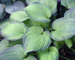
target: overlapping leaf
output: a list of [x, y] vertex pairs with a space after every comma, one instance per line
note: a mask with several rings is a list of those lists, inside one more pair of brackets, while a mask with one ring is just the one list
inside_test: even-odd
[[43, 51], [40, 51], [38, 52], [39, 60], [58, 60], [59, 59], [59, 55], [58, 50], [54, 47], [51, 46], [50, 48]]
[[40, 0], [26, 0], [26, 2], [28, 5], [33, 3], [36, 2], [40, 2]]
[[34, 3], [30, 5], [25, 8], [25, 11], [31, 20], [33, 20], [43, 22], [49, 22], [50, 21], [49, 18], [51, 17], [51, 13], [50, 9], [49, 9], [44, 5], [40, 3]]
[[1, 33], [6, 39], [11, 40], [17, 40], [22, 38], [27, 28], [23, 23], [20, 23], [14, 22], [12, 23], [7, 25], [7, 27], [1, 30]]
[[69, 9], [75, 7], [75, 0], [61, 0], [61, 4], [67, 8]]
[[12, 4], [14, 5], [9, 5], [5, 7], [5, 10], [6, 12], [11, 14], [13, 12], [18, 11], [22, 11], [25, 6], [23, 2], [19, 1], [17, 1]]
[[32, 56], [29, 56], [26, 58], [22, 60], [38, 60], [36, 58]]
[[0, 18], [1, 18], [3, 11], [3, 7], [1, 3], [0, 5]]
[[8, 48], [9, 42], [8, 40], [4, 39], [0, 42], [0, 53], [3, 51], [7, 48]]
[[74, 34], [75, 36], [75, 19], [71, 18], [62, 18], [55, 20], [52, 25], [52, 29], [55, 30], [51, 32], [51, 35], [52, 39], [59, 41], [71, 38]]
[[66, 13], [65, 11], [64, 17], [75, 18], [75, 8], [73, 8], [69, 9]]
[[50, 23], [51, 22], [40, 22], [32, 20], [30, 20], [31, 24], [35, 26], [40, 26], [45, 27], [43, 28], [49, 27]]
[[0, 54], [0, 60], [22, 60], [24, 57], [24, 50], [22, 45], [16, 45], [12, 47], [10, 47], [8, 48], [1, 53]]
[[10, 20], [15, 21], [21, 22], [27, 20], [28, 18], [27, 13], [26, 15], [25, 11], [18, 11], [13, 13], [12, 13], [10, 17]]
[[70, 48], [74, 45], [73, 44], [71, 39], [66, 39], [65, 42], [69, 49]]
[[4, 28], [9, 24], [10, 24], [10, 20], [8, 19], [1, 21], [0, 24], [0, 30]]
[[41, 0], [40, 2], [45, 5], [49, 8], [51, 9], [52, 13], [58, 12], [57, 11], [57, 0]]
[[23, 37], [23, 41], [25, 52], [26, 53], [34, 51], [44, 50], [44, 49], [48, 48], [51, 43], [50, 34], [50, 32], [48, 31], [44, 31], [43, 28], [42, 28], [38, 26], [33, 26], [29, 28]]
[[27, 4], [30, 4], [34, 2], [39, 2], [45, 5], [49, 8], [51, 9], [52, 13], [55, 13], [57, 10], [57, 0], [26, 0]]

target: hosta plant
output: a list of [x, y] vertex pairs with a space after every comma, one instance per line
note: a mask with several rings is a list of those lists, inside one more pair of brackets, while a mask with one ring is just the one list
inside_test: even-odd
[[[3, 18], [6, 14], [6, 12], [10, 14], [13, 12], [20, 11], [22, 11], [25, 6], [23, 2], [22, 1], [10, 0], [1, 0], [0, 7], [1, 11], [0, 9], [0, 19], [4, 19]], [[19, 9], [19, 7], [20, 7], [20, 8]]]
[[[59, 56], [60, 56], [59, 52], [60, 48], [62, 48], [65, 44], [70, 49], [73, 45], [73, 40], [75, 43], [75, 8], [74, 4], [75, 5], [73, 0], [61, 0], [62, 5], [66, 7], [66, 9], [68, 8], [68, 11], [64, 13], [63, 17], [60, 16], [59, 15], [58, 11], [62, 10], [61, 9], [59, 10], [57, 9], [58, 5], [57, 7], [58, 1], [56, 0], [28, 0], [24, 1], [24, 0], [23, 1], [19, 0], [21, 1], [15, 0], [1, 0], [0, 9], [1, 9], [0, 11], [0, 15], [1, 19], [4, 11], [5, 11], [10, 14], [9, 18], [4, 20], [0, 21], [0, 31], [1, 37], [4, 39], [1, 39], [0, 44], [0, 60], [59, 60]], [[58, 15], [60, 18], [57, 18]], [[25, 6], [26, 4], [26, 8]], [[71, 8], [70, 10], [69, 8]]]

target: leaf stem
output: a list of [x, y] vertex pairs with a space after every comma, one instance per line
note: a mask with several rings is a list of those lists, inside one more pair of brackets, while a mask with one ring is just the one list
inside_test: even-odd
[[75, 52], [75, 49], [72, 49], [71, 47], [71, 51]]
[[68, 60], [72, 60], [68, 58], [60, 55], [60, 57], [65, 59]]

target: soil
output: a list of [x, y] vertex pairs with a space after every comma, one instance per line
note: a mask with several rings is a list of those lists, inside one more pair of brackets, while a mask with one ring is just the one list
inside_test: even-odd
[[[75, 43], [71, 49], [70, 49], [65, 45], [64, 47], [59, 50], [60, 55], [60, 59], [58, 60], [75, 60]], [[73, 49], [74, 49], [74, 51], [70, 50]]]

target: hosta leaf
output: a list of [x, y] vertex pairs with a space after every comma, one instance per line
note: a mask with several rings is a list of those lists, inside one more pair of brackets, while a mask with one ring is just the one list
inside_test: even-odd
[[1, 18], [3, 11], [3, 7], [1, 3], [0, 5], [0, 18]]
[[38, 60], [36, 58], [32, 56], [29, 56], [26, 58], [22, 60]]
[[58, 12], [57, 11], [57, 0], [42, 0], [39, 2], [45, 5], [49, 8], [51, 9], [52, 13]]
[[57, 0], [26, 0], [27, 4], [30, 4], [34, 2], [39, 2], [45, 5], [49, 8], [51, 9], [52, 13], [54, 13], [58, 10], [56, 9], [57, 7]]
[[52, 29], [56, 31], [52, 31], [51, 34], [52, 39], [59, 41], [71, 38], [74, 34], [75, 36], [75, 19], [71, 18], [62, 18], [55, 20], [52, 25]]
[[68, 10], [64, 15], [64, 17], [75, 18], [75, 8], [72, 8]]
[[5, 10], [6, 12], [11, 14], [12, 12], [21, 11], [22, 11], [25, 6], [23, 2], [19, 1], [17, 1], [12, 4], [14, 5], [9, 5], [5, 7]]
[[66, 7], [68, 8], [67, 4], [69, 0], [61, 0], [61, 4]]
[[6, 28], [2, 29], [1, 33], [6, 39], [11, 40], [17, 40], [22, 38], [27, 28], [23, 23], [19, 23], [15, 22], [14, 23], [8, 24]]
[[8, 40], [4, 39], [1, 41], [0, 42], [0, 53], [3, 51], [7, 48], [8, 48], [9, 42]]
[[8, 48], [1, 53], [0, 54], [0, 60], [22, 60], [24, 56], [24, 50], [22, 45], [16, 45], [12, 47], [10, 47]]
[[59, 55], [58, 50], [54, 47], [50, 47], [50, 48], [43, 51], [39, 51], [38, 54], [39, 60], [58, 60], [59, 59]]
[[61, 4], [69, 9], [75, 7], [75, 0], [61, 0]]
[[29, 28], [23, 37], [23, 41], [25, 52], [26, 53], [34, 51], [44, 50], [44, 49], [48, 48], [51, 43], [50, 34], [50, 32], [48, 31], [44, 31], [43, 28], [42, 28], [38, 26], [33, 26]]
[[13, 12], [10, 17], [10, 20], [15, 21], [21, 22], [27, 20], [28, 18], [27, 13], [26, 15], [25, 11], [16, 11], [18, 12]]
[[0, 22], [0, 29], [1, 29], [5, 28], [9, 23], [10, 25], [10, 21], [11, 20], [7, 19]]
[[30, 5], [25, 8], [25, 11], [31, 20], [33, 20], [43, 22], [49, 22], [50, 21], [49, 18], [51, 17], [51, 13], [50, 9], [49, 9], [44, 5], [40, 3], [34, 3]]
[[69, 49], [70, 48], [74, 45], [73, 44], [71, 39], [66, 39], [65, 42]]
[[33, 3], [36, 2], [40, 2], [40, 0], [26, 0], [26, 2], [28, 5]]

